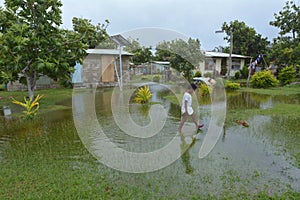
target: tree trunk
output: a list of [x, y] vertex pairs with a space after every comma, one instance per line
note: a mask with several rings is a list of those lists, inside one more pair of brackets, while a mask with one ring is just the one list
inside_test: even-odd
[[34, 91], [36, 83], [36, 72], [32, 72], [34, 73], [25, 73], [27, 83], [28, 93], [28, 97], [34, 99]]

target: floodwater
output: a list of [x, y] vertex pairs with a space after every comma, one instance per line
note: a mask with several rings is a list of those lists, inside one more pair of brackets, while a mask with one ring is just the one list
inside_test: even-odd
[[[155, 151], [164, 147], [173, 141], [177, 141], [178, 147], [174, 151], [183, 153], [181, 157], [163, 168], [153, 172], [137, 174], [127, 173], [112, 169], [101, 163], [97, 163], [101, 169], [110, 173], [110, 178], [119, 184], [134, 184], [146, 190], [154, 191], [162, 196], [178, 194], [179, 198], [187, 198], [192, 194], [218, 194], [244, 192], [248, 194], [254, 194], [260, 191], [266, 191], [271, 194], [278, 193], [289, 190], [300, 192], [300, 167], [297, 163], [297, 157], [300, 150], [298, 145], [300, 141], [299, 122], [300, 117], [290, 117], [271, 115], [254, 114], [246, 116], [245, 115], [229, 116], [225, 121], [221, 136], [212, 151], [204, 159], [199, 159], [199, 151], [208, 132], [208, 125], [211, 120], [211, 106], [209, 97], [204, 97], [200, 100], [198, 117], [200, 122], [206, 125], [194, 139], [193, 135], [195, 135], [194, 126], [191, 120], [186, 123], [183, 137], [176, 135], [180, 119], [180, 107], [163, 98], [168, 95], [172, 95], [172, 91], [165, 87], [156, 85], [149, 88], [153, 94], [151, 101], [159, 104], [161, 110], [165, 110], [166, 117], [162, 129], [156, 134], [148, 138], [140, 138], [125, 134], [116, 121], [112, 108], [112, 90], [106, 89], [84, 92], [82, 98], [76, 98], [83, 107], [77, 108], [79, 115], [91, 107], [95, 110], [95, 115], [102, 130], [105, 134], [107, 143], [113, 143], [116, 147], [131, 152], [142, 153]], [[227, 115], [230, 115], [231, 111], [252, 110], [257, 109], [261, 110], [272, 109], [277, 103], [299, 104], [299, 96], [274, 96], [235, 92], [227, 94]], [[51, 113], [44, 117], [44, 121], [39, 123], [39, 131], [43, 133], [55, 129], [58, 125], [65, 124], [74, 128], [73, 119], [78, 116], [74, 116], [71, 109]], [[35, 127], [25, 126], [18, 128], [12, 124], [14, 120], [6, 120], [2, 118], [0, 122], [2, 126], [0, 136], [0, 162], [2, 161], [1, 154], [13, 140], [23, 137], [22, 132]], [[91, 154], [96, 156], [100, 148], [97, 128], [90, 134], [80, 135], [76, 137], [70, 137], [71, 142], [61, 145], [70, 145], [65, 153], [68, 158], [72, 153], [72, 144], [83, 142], [82, 148], [87, 147]], [[130, 101], [128, 107], [131, 119], [139, 126], [147, 126], [153, 119], [149, 118], [150, 105], [138, 105]], [[235, 123], [235, 120], [245, 120], [250, 124], [248, 128]], [[95, 106], [91, 105], [91, 101], [85, 99], [85, 95], [94, 95]], [[71, 106], [72, 100], [61, 103]], [[207, 98], [206, 103], [201, 103]], [[179, 196], [185, 193], [184, 197]]]

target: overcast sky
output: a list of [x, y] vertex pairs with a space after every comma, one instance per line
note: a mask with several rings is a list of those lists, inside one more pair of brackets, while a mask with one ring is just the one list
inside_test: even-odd
[[[278, 35], [278, 29], [269, 25], [270, 21], [274, 20], [274, 13], [278, 13], [282, 9], [285, 4], [286, 0], [191, 0], [62, 0], [63, 6], [63, 28], [71, 28], [71, 21], [73, 17], [79, 17], [91, 19], [94, 24], [101, 23], [107, 18], [110, 22], [107, 31], [111, 35], [127, 32], [126, 36], [139, 37], [143, 37], [140, 35], [148, 35], [147, 38], [156, 37], [160, 37], [157, 35], [171, 35], [176, 32], [188, 37], [197, 38], [200, 40], [202, 49], [211, 50], [215, 47], [220, 46], [225, 46], [228, 44], [223, 40], [224, 34], [216, 34], [215, 31], [220, 29], [223, 22], [229, 22], [235, 20], [244, 21], [248, 26], [252, 27], [259, 33], [271, 40]], [[0, 0], [0, 5], [3, 6], [4, 0]], [[159, 28], [153, 31], [152, 27]], [[295, 1], [299, 4], [299, 0]], [[146, 27], [149, 29], [141, 29]], [[139, 32], [139, 36], [135, 33]]]

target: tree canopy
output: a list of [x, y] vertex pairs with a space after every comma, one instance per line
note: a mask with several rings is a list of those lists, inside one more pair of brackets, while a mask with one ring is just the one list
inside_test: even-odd
[[129, 46], [127, 46], [123, 49], [133, 54], [133, 56], [131, 59], [132, 62], [136, 65], [141, 65], [139, 64], [150, 62], [150, 61], [153, 57], [152, 50], [151, 52], [151, 47], [149, 47], [141, 46], [139, 42], [136, 40], [132, 39], [128, 39], [131, 45]]
[[300, 7], [296, 5], [293, 1], [288, 1], [281, 11], [278, 14], [274, 13], [275, 20], [270, 22], [270, 25], [274, 26], [280, 29], [279, 36], [273, 40], [271, 59], [274, 60], [275, 64], [281, 67], [283, 67], [291, 65], [295, 66], [300, 65], [300, 40], [299, 36], [300, 30]]
[[170, 61], [171, 67], [183, 73], [184, 77], [190, 80], [191, 70], [192, 70], [199, 66], [200, 61], [202, 61], [204, 57], [200, 49], [200, 40], [196, 39], [189, 38], [187, 42], [181, 39], [169, 41], [165, 41], [157, 45], [156, 50], [156, 54], [157, 58], [158, 58], [165, 61]]
[[[237, 54], [250, 56], [254, 58], [255, 58], [260, 54], [266, 54], [268, 51], [268, 47], [270, 43], [267, 38], [262, 37], [262, 35], [257, 33], [254, 28], [250, 27], [245, 24], [245, 22], [241, 22], [237, 20], [233, 21], [232, 20], [229, 24], [225, 22], [224, 22], [222, 26], [222, 30], [226, 32], [227, 36], [224, 39], [230, 42], [230, 30], [232, 30], [233, 38], [233, 53]], [[229, 51], [229, 47], [228, 50], [226, 51]]]
[[62, 24], [61, 10], [62, 4], [60, 0], [6, 0], [4, 9], [0, 8], [0, 65], [1, 77], [6, 77], [5, 81], [13, 81], [18, 80], [22, 77], [25, 77], [25, 82], [27, 85], [29, 97], [33, 97], [35, 85], [38, 78], [42, 75], [46, 75], [57, 81], [70, 79], [76, 62], [82, 62], [85, 55], [85, 50], [89, 47], [95, 46], [98, 41], [106, 37], [106, 25], [101, 25], [93, 26], [89, 20], [73, 18], [74, 30], [65, 30], [58, 27]]

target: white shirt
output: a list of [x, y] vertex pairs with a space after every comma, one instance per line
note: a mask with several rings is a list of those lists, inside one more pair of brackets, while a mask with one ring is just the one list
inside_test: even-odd
[[186, 112], [185, 107], [185, 102], [187, 102], [187, 111], [188, 115], [192, 115], [194, 111], [193, 112], [192, 103], [192, 97], [190, 93], [186, 92], [185, 92], [183, 97], [182, 100], [181, 113], [184, 114]]

